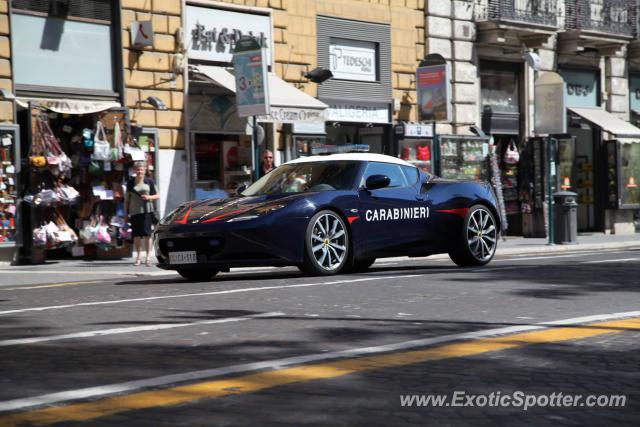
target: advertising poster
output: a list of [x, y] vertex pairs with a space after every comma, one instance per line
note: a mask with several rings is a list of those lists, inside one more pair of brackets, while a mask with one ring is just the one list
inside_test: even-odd
[[237, 51], [234, 55], [233, 63], [236, 82], [236, 96], [238, 116], [243, 117], [258, 115], [268, 115], [269, 113], [267, 69], [265, 59], [264, 48], [259, 50]]
[[448, 64], [435, 65], [419, 67], [416, 74], [418, 100], [419, 120], [422, 121], [441, 122], [450, 120], [450, 101]]

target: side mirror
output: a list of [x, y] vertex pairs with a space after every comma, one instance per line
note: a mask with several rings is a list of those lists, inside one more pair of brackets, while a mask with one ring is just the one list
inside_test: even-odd
[[237, 195], [241, 195], [242, 192], [246, 190], [247, 186], [246, 184], [242, 184], [236, 188], [236, 193]]
[[377, 175], [372, 175], [368, 177], [365, 183], [365, 188], [368, 190], [374, 190], [382, 188], [389, 186], [391, 181], [389, 177], [385, 175], [379, 174], [375, 174]]

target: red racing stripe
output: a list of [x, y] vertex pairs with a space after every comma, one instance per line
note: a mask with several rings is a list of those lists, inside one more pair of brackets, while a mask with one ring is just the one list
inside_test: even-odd
[[242, 210], [238, 210], [225, 213], [208, 219], [204, 221], [201, 222], [203, 223], [208, 223], [220, 220], [239, 213], [243, 213], [249, 210], [250, 209], [244, 209]]
[[347, 217], [349, 224], [352, 224], [355, 220], [359, 219], [359, 216], [353, 216], [351, 217]]
[[190, 213], [192, 209], [190, 206], [189, 208], [184, 216], [181, 220], [177, 220], [174, 222], [181, 224], [186, 224], [187, 221]]
[[460, 217], [465, 218], [469, 210], [469, 208], [457, 208], [457, 209], [437, 210], [437, 212], [442, 213], [449, 213], [460, 216]]

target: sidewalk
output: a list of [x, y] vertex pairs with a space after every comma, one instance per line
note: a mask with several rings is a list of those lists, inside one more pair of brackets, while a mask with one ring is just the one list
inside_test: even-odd
[[[133, 259], [129, 258], [117, 261], [55, 260], [39, 265], [24, 265], [14, 266], [6, 264], [0, 266], [0, 273], [25, 272], [44, 275], [51, 274], [57, 275], [66, 274], [69, 280], [79, 280], [102, 276], [154, 276], [175, 275], [175, 272], [162, 270], [154, 267], [138, 266], [133, 266]], [[640, 234], [628, 235], [616, 235], [592, 234], [578, 236], [578, 244], [572, 245], [548, 245], [546, 239], [508, 237], [498, 243], [497, 255], [516, 255], [566, 253], [570, 251], [591, 251], [621, 249], [634, 247], [640, 249]], [[428, 259], [448, 259], [448, 255], [442, 254], [429, 257]], [[394, 260], [401, 261], [409, 258], [403, 257], [396, 258], [384, 258], [385, 262]], [[259, 269], [264, 270], [270, 267], [232, 269], [236, 271]], [[0, 284], [2, 281], [2, 274], [0, 274]]]

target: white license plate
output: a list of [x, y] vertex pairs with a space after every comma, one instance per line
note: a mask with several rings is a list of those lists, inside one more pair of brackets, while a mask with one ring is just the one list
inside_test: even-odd
[[196, 251], [182, 251], [178, 252], [169, 252], [169, 264], [192, 264], [197, 263], [197, 256]]

